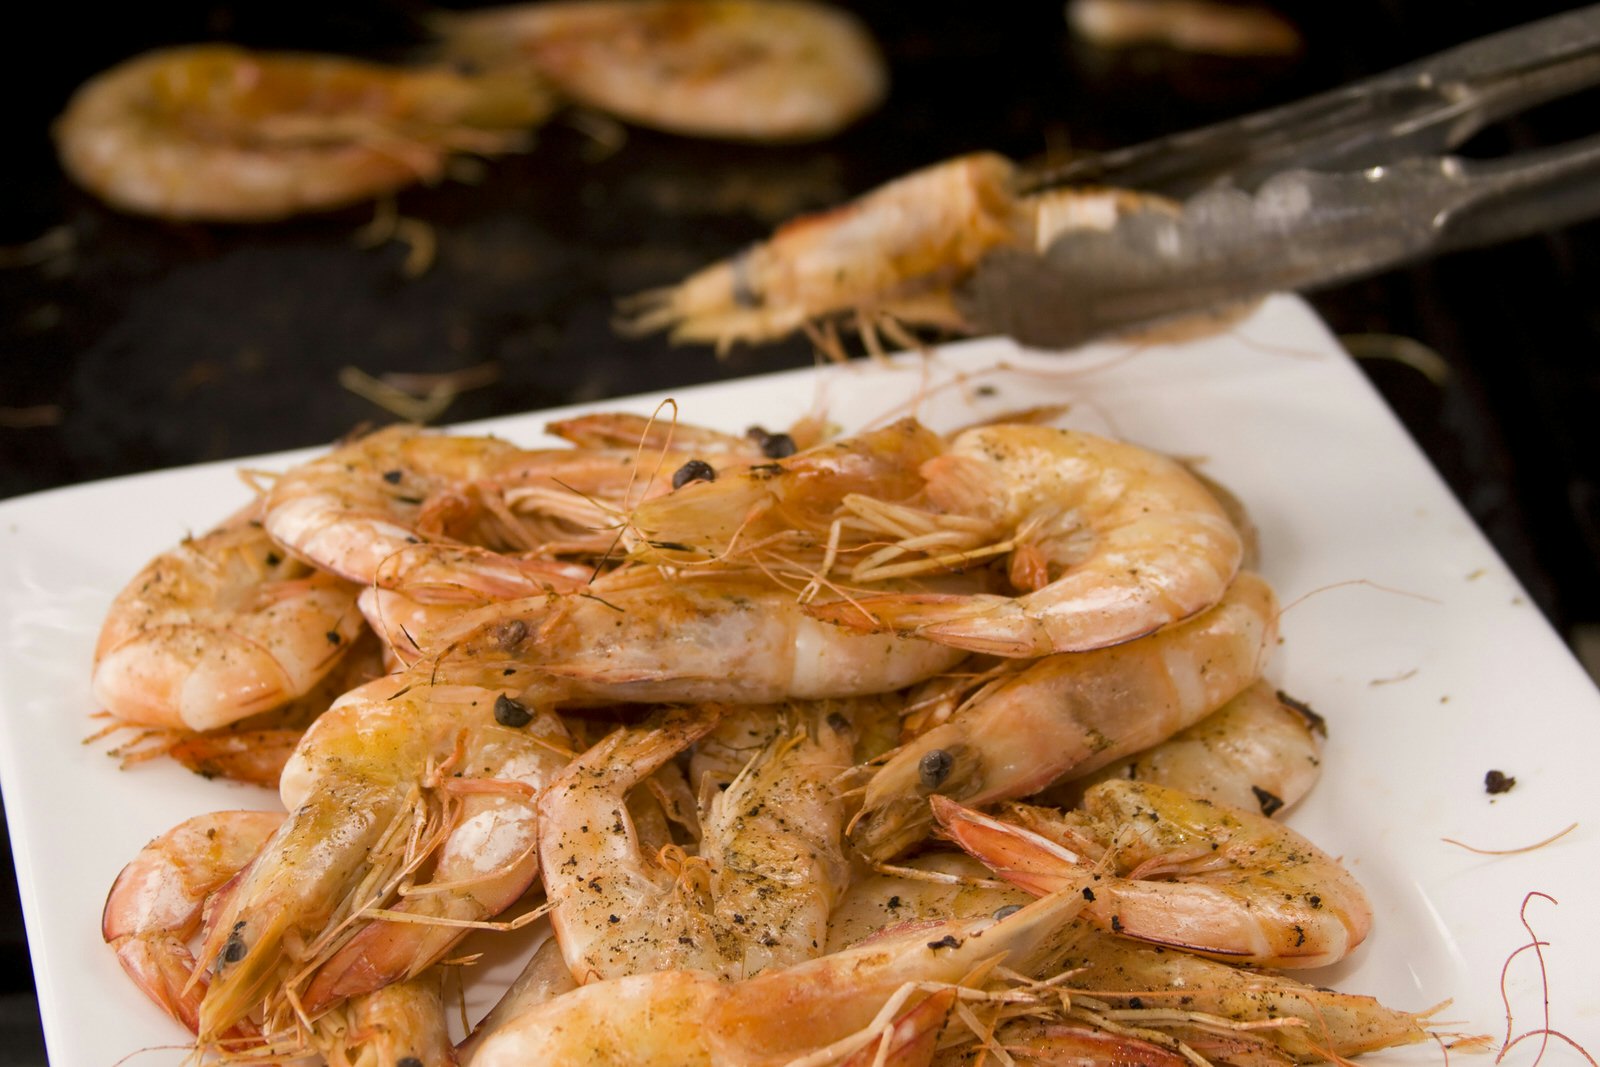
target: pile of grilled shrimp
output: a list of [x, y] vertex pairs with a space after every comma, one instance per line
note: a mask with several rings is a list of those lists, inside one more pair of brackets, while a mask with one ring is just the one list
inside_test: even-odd
[[[283, 810], [198, 814], [147, 845], [110, 887], [103, 934], [130, 977], [191, 1034], [198, 1055], [226, 1062], [723, 1065], [1270, 1064], [1335, 1060], [1427, 1038], [1427, 1016], [1294, 978], [1347, 957], [1370, 932], [1365, 892], [1337, 860], [1278, 820], [1317, 779], [1322, 720], [1264, 680], [1279, 611], [1272, 588], [1252, 570], [1253, 532], [1237, 500], [1178, 461], [1135, 445], [1037, 422], [989, 423], [942, 434], [910, 418], [844, 437], [811, 422], [739, 435], [629, 415], [600, 413], [550, 425], [563, 446], [526, 450], [501, 439], [390, 426], [274, 475], [257, 475], [249, 506], [152, 561], [113, 602], [95, 654], [95, 698], [144, 745], [203, 772], [277, 786]], [[485, 1018], [449, 1025], [483, 939], [509, 939], [527, 967]]]

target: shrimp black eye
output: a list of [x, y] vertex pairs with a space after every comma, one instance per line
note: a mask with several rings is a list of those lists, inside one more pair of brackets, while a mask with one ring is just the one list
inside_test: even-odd
[[396, 469], [383, 472], [382, 477], [384, 481], [391, 485], [398, 484], [401, 480], [403, 475], [401, 470]]
[[412, 1056], [407, 1056], [397, 1060], [396, 1067], [426, 1067], [420, 1058]]
[[221, 952], [221, 958], [224, 963], [230, 963], [239, 962], [247, 953], [247, 946], [236, 931], [226, 941]]
[[1283, 799], [1269, 791], [1253, 784], [1251, 788], [1257, 799], [1262, 814], [1269, 817], [1273, 815], [1285, 805]]
[[936, 788], [944, 782], [952, 770], [954, 760], [950, 753], [943, 749], [934, 749], [925, 754], [920, 760], [918, 766], [920, 783], [927, 789]]
[[498, 724], [509, 727], [521, 727], [526, 725], [532, 720], [532, 713], [526, 705], [501, 693], [496, 699], [494, 707], [494, 716]]
[[702, 460], [692, 459], [682, 465], [672, 476], [672, 487], [677, 489], [691, 482], [698, 481], [714, 481], [716, 477], [716, 472], [710, 464]]
[[764, 456], [770, 459], [779, 459], [788, 457], [798, 451], [792, 436], [786, 433], [770, 433], [760, 426], [751, 426], [746, 432], [746, 436], [753, 440], [761, 450]]

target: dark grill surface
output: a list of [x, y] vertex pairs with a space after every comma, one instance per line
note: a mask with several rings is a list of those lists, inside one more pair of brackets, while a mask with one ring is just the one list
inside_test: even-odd
[[[1563, 6], [1543, 4], [1361, 2], [1281, 7], [1301, 22], [1309, 48], [1296, 59], [1224, 60], [1146, 49], [1107, 54], [1070, 38], [1059, 3], [858, 4], [892, 63], [893, 95], [882, 110], [831, 142], [789, 147], [728, 146], [629, 129], [621, 149], [601, 159], [585, 123], [562, 117], [543, 130], [532, 153], [487, 163], [477, 180], [409, 190], [397, 199], [401, 215], [427, 222], [439, 237], [438, 259], [421, 277], [406, 277], [404, 244], [358, 245], [371, 205], [264, 227], [182, 225], [119, 215], [62, 180], [46, 131], [72, 89], [95, 72], [148, 47], [205, 39], [402, 58], [418, 42], [422, 6], [373, 0], [315, 5], [290, 3], [124, 5], [118, 14], [60, 4], [34, 10], [45, 25], [15, 43], [43, 55], [7, 65], [10, 159], [0, 223], [0, 330], [0, 497], [155, 468], [323, 443], [389, 415], [338, 385], [338, 371], [435, 373], [493, 364], [497, 383], [462, 395], [441, 417], [454, 422], [809, 364], [814, 356], [803, 340], [728, 355], [614, 334], [614, 298], [671, 281], [764, 235], [783, 217], [832, 204], [911, 168], [979, 148], [1027, 159], [1050, 149], [1112, 147], [1297, 98]], [[1469, 252], [1313, 295], [1313, 304], [1339, 335], [1381, 335], [1351, 344], [1370, 375], [1560, 632], [1572, 640], [1600, 619], [1600, 309], [1600, 227], [1593, 223], [1490, 250]], [[44, 1062], [16, 893], [8, 880], [0, 897], [0, 1064]], [[1485, 156], [1594, 133], [1592, 94], [1543, 108], [1478, 136], [1469, 151]], [[18, 249], [54, 230], [70, 234], [70, 250], [33, 262]], [[1426, 374], [1395, 337], [1418, 343], [1443, 360]]]

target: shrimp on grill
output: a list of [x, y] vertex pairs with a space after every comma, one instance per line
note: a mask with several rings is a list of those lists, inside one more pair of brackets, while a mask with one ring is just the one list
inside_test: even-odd
[[504, 690], [428, 685], [425, 678], [382, 678], [341, 697], [308, 731], [283, 774], [280, 791], [289, 816], [217, 907], [199, 957], [215, 974], [201, 1007], [201, 1041], [214, 1038], [265, 1001], [269, 1027], [281, 1025], [289, 994], [310, 1014], [392, 982], [413, 977], [442, 956], [471, 926], [515, 903], [537, 875], [535, 806], [538, 791], [571, 756], [571, 738], [555, 717], [510, 701]]
[[1022, 662], [984, 684], [947, 719], [902, 744], [873, 774], [850, 830], [851, 841], [866, 856], [881, 861], [905, 851], [926, 836], [932, 820], [927, 798], [934, 793], [975, 806], [1035, 793], [1061, 777], [1085, 775], [1114, 759], [1146, 748], [1209, 715], [1249, 686], [1260, 674], [1276, 638], [1277, 603], [1269, 584], [1252, 573], [1241, 573], [1215, 607], [1180, 624], [1138, 640], [1086, 652], [1065, 653]]
[[527, 67], [565, 98], [638, 124], [685, 135], [753, 141], [800, 141], [827, 137], [877, 106], [887, 90], [885, 64], [867, 30], [848, 11], [802, 0], [558, 0], [487, 9], [437, 20], [446, 55], [491, 69]]
[[916, 559], [907, 544], [892, 544], [852, 572], [857, 580], [941, 571], [1004, 555], [1017, 596], [895, 593], [863, 596], [811, 610], [817, 617], [865, 630], [886, 630], [999, 656], [1027, 657], [1100, 648], [1139, 637], [1203, 611], [1219, 601], [1241, 564], [1244, 544], [1217, 499], [1178, 462], [1137, 446], [1082, 432], [1028, 424], [980, 426], [958, 434], [945, 452], [922, 465], [928, 509], [879, 503], [873, 510], [856, 509], [863, 519], [878, 515], [886, 537], [903, 528], [948, 530], [966, 537], [965, 545], [939, 544], [938, 554]]
[[523, 147], [527, 131], [542, 122], [551, 108], [545, 92], [527, 78], [505, 74], [468, 75], [442, 67], [406, 69], [333, 56], [253, 52], [227, 45], [195, 45], [138, 55], [93, 78], [76, 92], [53, 129], [63, 167], [81, 185], [121, 210], [171, 219], [220, 222], [265, 222], [304, 212], [332, 209], [443, 177], [449, 157], [464, 152], [493, 156]]
[[157, 556], [119, 593], [105, 617], [96, 647], [92, 684], [96, 697], [114, 717], [125, 722], [163, 728], [208, 730], [276, 709], [309, 692], [333, 670], [366, 627], [355, 605], [356, 587], [334, 576], [319, 572], [288, 556], [261, 527], [261, 502], [255, 501], [210, 532]]
[[1339, 961], [1358, 946], [1370, 930], [1372, 913], [1362, 888], [1340, 863], [1286, 826], [1254, 812], [1213, 803], [1160, 785], [1116, 779], [1099, 784], [1086, 793], [1081, 811], [1066, 813], [1014, 803], [997, 816], [984, 815], [942, 797], [932, 797], [932, 808], [942, 830], [1005, 879], [1036, 894], [1079, 891], [1088, 901], [1084, 917], [1121, 936], [1246, 964], [1283, 968], [1318, 967]]
[[[797, 330], [854, 324], [873, 347], [880, 331], [909, 347], [916, 345], [903, 326], [913, 324], [961, 333], [973, 330], [956, 297], [956, 288], [985, 257], [1001, 249], [1043, 250], [1062, 232], [1081, 229], [1109, 230], [1121, 216], [1138, 211], [1171, 211], [1168, 200], [1116, 189], [1066, 188], [1025, 195], [1019, 193], [1019, 171], [1014, 163], [994, 153], [975, 153], [936, 163], [889, 182], [842, 206], [793, 219], [779, 227], [769, 240], [701, 270], [673, 286], [637, 294], [622, 301], [624, 333], [643, 334], [667, 328], [673, 341], [714, 344], [722, 352], [737, 342], [759, 343], [777, 340]], [[837, 340], [822, 332], [826, 347], [839, 353]]]

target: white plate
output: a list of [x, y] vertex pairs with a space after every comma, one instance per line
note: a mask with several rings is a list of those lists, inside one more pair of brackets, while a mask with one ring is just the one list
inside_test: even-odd
[[[1450, 1030], [1503, 1037], [1508, 1026], [1501, 998], [1501, 965], [1531, 938], [1518, 917], [1528, 893], [1527, 918], [1542, 942], [1552, 1027], [1596, 1049], [1600, 1025], [1600, 985], [1591, 980], [1600, 951], [1600, 774], [1600, 695], [1361, 374], [1302, 302], [1280, 296], [1222, 336], [1163, 347], [1098, 346], [1066, 359], [991, 341], [949, 346], [931, 359], [832, 367], [678, 391], [680, 418], [736, 431], [756, 422], [777, 429], [820, 405], [845, 428], [913, 409], [941, 430], [1030, 405], [1071, 403], [1066, 422], [1193, 458], [1247, 501], [1260, 530], [1264, 570], [1287, 607], [1271, 677], [1330, 720], [1323, 780], [1290, 820], [1347, 863], [1368, 889], [1377, 910], [1373, 936], [1351, 959], [1312, 978], [1416, 1010], [1452, 997]], [[221, 518], [246, 498], [230, 462], [98, 483], [0, 503], [0, 770], [51, 1061], [58, 1067], [161, 1064], [181, 1063], [183, 1032], [142, 999], [99, 938], [100, 906], [117, 871], [152, 836], [199, 811], [274, 804], [265, 792], [202, 779], [163, 762], [121, 772], [102, 746], [82, 743], [94, 727], [88, 679], [92, 645], [107, 602], [150, 556]], [[1517, 1033], [1543, 1025], [1538, 960], [1527, 950], [1513, 960], [1505, 981]], [[518, 442], [536, 443], [551, 412], [478, 423]], [[1545, 848], [1509, 856], [1480, 855], [1443, 839], [1495, 850], [1532, 844], [1575, 822], [1578, 828]], [[1491, 798], [1482, 783], [1490, 768], [1516, 776], [1513, 791]], [[1441, 1050], [1427, 1045], [1374, 1059], [1438, 1063]], [[658, 397], [602, 405], [648, 413]], [[1539, 1041], [1530, 1038], [1509, 1059], [1530, 1064]], [[248, 460], [250, 466], [280, 470], [292, 456]], [[1578, 1062], [1557, 1043], [1548, 1062]]]

